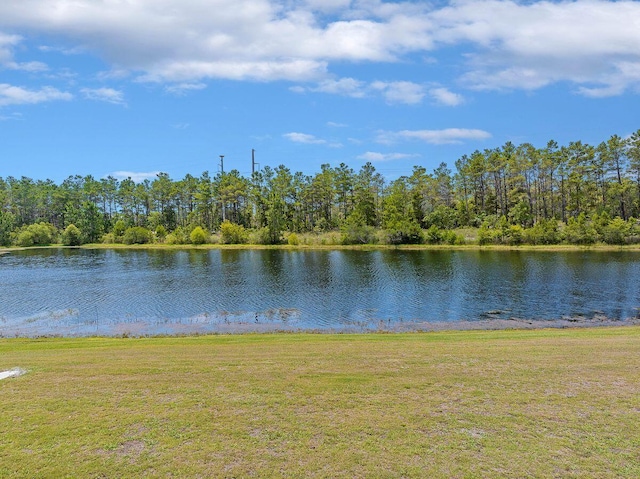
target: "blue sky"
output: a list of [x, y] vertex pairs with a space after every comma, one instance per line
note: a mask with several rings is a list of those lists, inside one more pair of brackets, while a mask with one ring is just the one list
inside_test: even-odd
[[640, 2], [581, 0], [570, 2], [503, 1], [403, 2], [364, 0], [24, 0], [0, 2], [0, 175], [60, 181], [70, 175], [154, 177], [157, 171], [167, 172], [173, 178], [218, 171], [219, 155], [225, 154], [225, 169], [250, 174], [252, 147], [260, 166], [284, 164], [294, 171], [315, 174], [325, 162], [337, 167], [342, 161], [356, 170], [369, 160], [389, 179], [409, 173], [415, 164], [434, 169], [443, 160], [452, 168], [456, 159], [475, 150], [498, 147], [509, 141], [544, 146], [551, 138], [563, 145], [575, 140], [596, 144], [615, 134], [626, 136], [640, 128]]

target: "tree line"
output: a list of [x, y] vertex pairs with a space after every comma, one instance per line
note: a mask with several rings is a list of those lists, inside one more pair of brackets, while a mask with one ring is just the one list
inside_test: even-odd
[[576, 141], [560, 147], [554, 140], [541, 149], [527, 143], [518, 145], [508, 142], [500, 147], [471, 153], [458, 159], [452, 171], [444, 162], [431, 172], [418, 165], [409, 174], [388, 182], [369, 162], [356, 171], [343, 163], [336, 167], [325, 164], [313, 176], [292, 171], [285, 166], [266, 167], [247, 177], [235, 170], [211, 176], [209, 172], [176, 180], [162, 172], [154, 179], [135, 182], [130, 178], [119, 180], [113, 177], [72, 176], [60, 183], [28, 178], [0, 177], [0, 244], [29, 246], [61, 241], [67, 244], [106, 242], [130, 242], [203, 243], [208, 241], [278, 243], [287, 240], [295, 245], [301, 234], [334, 232], [339, 243], [461, 243], [466, 240], [459, 228], [475, 228], [478, 243], [592, 243], [600, 241], [619, 244], [640, 242], [638, 219], [640, 215], [640, 129], [627, 138], [614, 135], [596, 146]]

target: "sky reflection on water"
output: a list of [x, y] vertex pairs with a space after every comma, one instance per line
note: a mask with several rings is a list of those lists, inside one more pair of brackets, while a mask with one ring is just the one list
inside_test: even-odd
[[276, 329], [352, 330], [391, 329], [400, 323], [478, 321], [488, 318], [519, 318], [534, 321], [548, 321], [568, 317], [624, 319], [637, 317], [640, 304], [640, 252], [440, 251], [383, 250], [379, 251], [213, 250], [121, 250], [45, 249], [14, 252], [0, 257], [0, 336], [74, 335], [169, 334]]

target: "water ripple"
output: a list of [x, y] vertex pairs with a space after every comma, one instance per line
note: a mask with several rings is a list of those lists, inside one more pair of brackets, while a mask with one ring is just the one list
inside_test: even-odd
[[565, 317], [604, 317], [622, 319], [637, 316], [640, 305], [640, 252], [590, 252], [568, 253], [469, 251], [248, 251], [244, 250], [178, 251], [78, 250], [32, 250], [4, 255], [0, 261], [0, 336], [23, 335], [149, 334], [245, 330], [257, 325], [273, 328], [332, 329], [375, 329], [408, 322], [475, 321], [487, 318], [549, 320]]

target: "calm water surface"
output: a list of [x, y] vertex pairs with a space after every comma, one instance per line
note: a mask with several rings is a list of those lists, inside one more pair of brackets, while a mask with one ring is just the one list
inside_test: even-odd
[[606, 316], [617, 321], [637, 317], [640, 304], [640, 252], [416, 251], [333, 251], [215, 250], [160, 251], [59, 249], [19, 251], [0, 256], [0, 336], [184, 333], [251, 330], [265, 327], [283, 329], [360, 330], [390, 328], [400, 323], [479, 321], [489, 317], [518, 318], [541, 321], [572, 317]]

